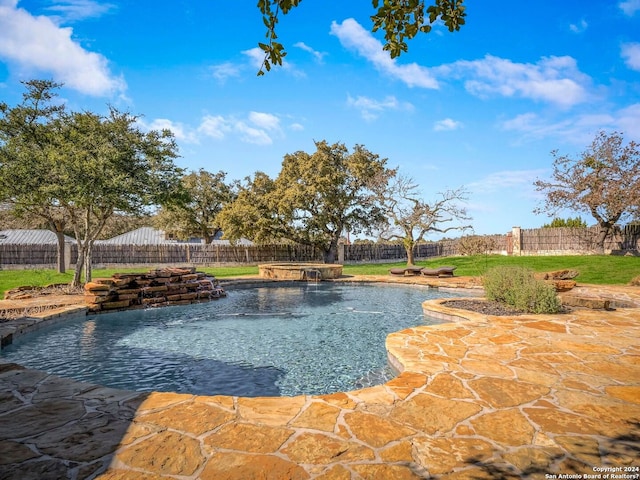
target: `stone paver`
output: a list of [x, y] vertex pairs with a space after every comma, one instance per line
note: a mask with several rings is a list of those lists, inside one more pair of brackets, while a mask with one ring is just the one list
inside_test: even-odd
[[[578, 287], [581, 295], [617, 300], [626, 306], [612, 311], [576, 310], [568, 314], [495, 317], [449, 309], [439, 300], [425, 302], [425, 308], [451, 323], [407, 329], [390, 335], [386, 343], [392, 363], [404, 369], [398, 377], [384, 385], [331, 395], [270, 398], [207, 397], [181, 394], [127, 392], [63, 379], [0, 362], [0, 479], [73, 479], [96, 478], [103, 480], [200, 479], [319, 479], [323, 480], [453, 478], [551, 478], [552, 474], [594, 475], [600, 467], [640, 466], [640, 288], [627, 287]], [[465, 286], [460, 278], [455, 279], [456, 286]]]

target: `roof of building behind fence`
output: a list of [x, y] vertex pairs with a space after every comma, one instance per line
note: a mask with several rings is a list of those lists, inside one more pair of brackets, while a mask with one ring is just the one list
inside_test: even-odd
[[186, 242], [174, 239], [166, 238], [166, 235], [164, 231], [151, 227], [142, 227], [117, 236], [110, 239], [97, 241], [96, 243], [105, 244], [128, 245], [155, 245], [166, 244], [189, 243], [200, 243], [202, 242], [198, 239]]
[[[137, 229], [112, 238], [107, 240], [96, 241], [96, 243], [122, 245], [139, 245], [188, 244], [201, 244], [203, 239], [197, 238], [192, 238], [187, 241], [167, 238], [165, 231], [151, 227], [142, 227]], [[221, 245], [229, 245], [230, 241], [219, 239], [220, 234], [210, 243]], [[248, 245], [252, 243], [248, 240], [242, 239], [236, 242], [241, 245]]]
[[[20, 244], [24, 245], [29, 244], [35, 244], [39, 245], [48, 244], [57, 244], [57, 238], [56, 234], [49, 230], [43, 229], [10, 229], [8, 230], [0, 230], [0, 243], [9, 244]], [[65, 235], [65, 242], [70, 243], [76, 243], [75, 239]]]
[[[97, 240], [96, 244], [128, 245], [202, 244], [202, 240], [198, 238], [194, 238], [184, 241], [168, 238], [163, 230], [156, 229], [152, 227], [142, 227], [106, 240]], [[0, 230], [0, 243], [7, 244], [27, 245], [32, 244], [36, 245], [57, 244], [57, 238], [55, 234], [49, 230], [43, 229], [12, 229], [8, 230]], [[227, 240], [222, 240], [217, 237], [211, 243], [221, 245], [228, 245], [231, 243]], [[252, 245], [251, 241], [244, 239], [240, 239], [236, 244], [243, 245]], [[75, 239], [65, 235], [65, 242], [72, 243], [76, 243]]]

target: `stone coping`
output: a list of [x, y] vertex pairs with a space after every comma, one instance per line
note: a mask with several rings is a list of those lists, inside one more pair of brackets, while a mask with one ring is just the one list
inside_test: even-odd
[[[15, 338], [21, 335], [26, 334], [68, 319], [73, 316], [86, 316], [88, 310], [86, 306], [82, 305], [63, 305], [48, 309], [43, 310], [39, 312], [34, 311], [30, 312], [26, 316], [12, 320], [0, 322], [0, 350], [6, 346], [12, 343]], [[1, 304], [5, 301], [0, 301]]]
[[[427, 302], [429, 310], [455, 322], [406, 329], [389, 335], [385, 346], [403, 372], [386, 384], [350, 392], [313, 396], [251, 398], [123, 391], [69, 380], [0, 362], [0, 478], [15, 479], [205, 479], [401, 479], [440, 478], [466, 479], [557, 478], [599, 478], [640, 466], [640, 313], [637, 308], [622, 308], [612, 311], [577, 309], [567, 314], [496, 317], [450, 309], [438, 300]], [[640, 289], [620, 287], [587, 288], [592, 295], [622, 296], [625, 302], [640, 300]]]

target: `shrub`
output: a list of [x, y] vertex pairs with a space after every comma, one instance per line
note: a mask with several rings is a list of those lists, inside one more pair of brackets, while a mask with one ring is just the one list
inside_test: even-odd
[[635, 277], [630, 281], [630, 285], [635, 286], [640, 286], [640, 275]]
[[496, 249], [497, 248], [496, 241], [492, 237], [475, 235], [471, 235], [469, 236], [464, 236], [458, 241], [457, 248], [457, 253], [460, 255], [466, 255], [470, 256], [473, 255], [486, 254]]
[[523, 267], [509, 266], [500, 266], [487, 271], [482, 279], [487, 299], [504, 303], [524, 312], [533, 313], [556, 313], [560, 311], [561, 305], [553, 285], [548, 284], [541, 280], [536, 279], [532, 270]]

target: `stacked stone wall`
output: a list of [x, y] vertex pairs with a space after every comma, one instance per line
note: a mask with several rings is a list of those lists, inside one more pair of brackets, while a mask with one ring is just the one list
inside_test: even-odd
[[214, 277], [202, 272], [198, 272], [193, 268], [166, 268], [164, 269], [153, 269], [146, 273], [116, 273], [110, 278], [97, 278], [85, 285], [84, 290], [84, 295], [89, 311], [93, 313], [134, 308], [141, 308], [154, 306], [183, 305], [216, 299], [226, 296], [226, 292], [221, 288]]

